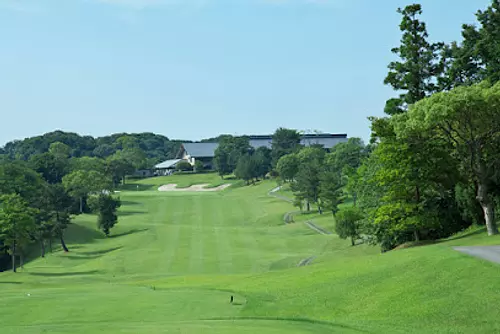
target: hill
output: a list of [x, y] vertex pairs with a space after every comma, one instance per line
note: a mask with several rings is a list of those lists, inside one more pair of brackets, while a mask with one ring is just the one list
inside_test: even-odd
[[[472, 230], [431, 246], [413, 248], [381, 254], [377, 248], [365, 245], [355, 247], [333, 235], [322, 235], [307, 227], [303, 220], [311, 220], [326, 229], [333, 227], [331, 215], [296, 216], [295, 223], [283, 224], [283, 213], [294, 209], [287, 201], [267, 195], [276, 184], [268, 180], [254, 186], [241, 187], [239, 182], [220, 193], [157, 192], [158, 185], [174, 183], [184, 187], [197, 183], [207, 183], [213, 186], [234, 180], [222, 180], [212, 173], [195, 177], [183, 175], [142, 180], [120, 193], [123, 203], [119, 223], [108, 239], [95, 229], [95, 216], [89, 215], [79, 216], [67, 231], [69, 254], [56, 249], [45, 258], [30, 261], [19, 274], [0, 273], [3, 302], [0, 306], [2, 333], [115, 333], [119, 331], [125, 333], [357, 333], [494, 333], [500, 330], [495, 310], [500, 300], [498, 295], [500, 266], [453, 251], [452, 245], [491, 244], [500, 242], [499, 237], [485, 238], [481, 230]], [[298, 267], [301, 260], [313, 258], [309, 265]], [[230, 295], [235, 296], [235, 304], [229, 304]]]

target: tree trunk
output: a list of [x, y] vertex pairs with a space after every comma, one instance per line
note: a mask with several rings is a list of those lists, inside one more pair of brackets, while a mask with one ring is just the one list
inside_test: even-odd
[[308, 201], [306, 201], [307, 212], [310, 212], [310, 202]]
[[60, 239], [61, 245], [64, 251], [65, 252], [69, 252], [69, 251], [64, 241], [62, 233], [61, 232]]
[[11, 253], [12, 265], [12, 270], [15, 274], [16, 270], [16, 262], [15, 258], [16, 250], [16, 244], [15, 241], [12, 245]]
[[335, 218], [335, 211], [333, 210], [331, 210], [333, 218]]
[[40, 240], [41, 252], [41, 257], [44, 258], [45, 256], [45, 247], [44, 240], [42, 239]]
[[414, 232], [414, 237], [416, 242], [419, 242], [420, 240], [420, 239], [419, 235], [418, 230], [415, 229]]
[[125, 174], [122, 178], [122, 184], [125, 185], [126, 181], [126, 179]]
[[351, 246], [355, 246], [355, 244], [354, 237], [351, 237]]
[[80, 196], [80, 213], [83, 213], [83, 196]]
[[487, 229], [488, 235], [494, 235], [498, 234], [498, 230], [495, 219], [494, 205], [490, 198], [488, 192], [488, 188], [485, 182], [479, 182], [477, 190], [477, 199], [483, 209], [484, 217]]

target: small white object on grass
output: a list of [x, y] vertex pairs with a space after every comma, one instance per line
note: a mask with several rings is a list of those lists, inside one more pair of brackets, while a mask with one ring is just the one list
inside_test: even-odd
[[32, 295], [30, 294], [29, 292], [27, 295], [28, 297]]

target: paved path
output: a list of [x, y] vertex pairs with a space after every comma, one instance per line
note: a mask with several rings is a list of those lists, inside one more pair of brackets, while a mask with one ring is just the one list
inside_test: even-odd
[[316, 256], [312, 256], [310, 257], [302, 260], [298, 263], [298, 267], [305, 266], [309, 265], [314, 260]]
[[312, 229], [319, 233], [324, 235], [328, 235], [332, 233], [316, 225], [311, 221], [306, 221], [305, 224]]
[[276, 193], [280, 190], [281, 190], [282, 186], [279, 186], [273, 189], [269, 192], [269, 195], [283, 200], [288, 202], [291, 203], [293, 202], [293, 199], [290, 198]]
[[452, 247], [456, 250], [476, 257], [482, 258], [495, 263], [500, 263], [500, 246], [475, 246], [471, 247]]

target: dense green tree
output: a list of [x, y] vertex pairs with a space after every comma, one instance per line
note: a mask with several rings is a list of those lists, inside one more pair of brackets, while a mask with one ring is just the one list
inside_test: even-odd
[[255, 160], [257, 171], [256, 170], [257, 177], [265, 178], [266, 175], [271, 171], [272, 167], [272, 150], [264, 146], [261, 147], [258, 147], [253, 154], [253, 156]]
[[389, 99], [386, 104], [385, 112], [390, 115], [401, 113], [407, 110], [408, 106], [413, 104], [437, 90], [436, 86], [437, 78], [443, 70], [439, 58], [439, 54], [442, 44], [434, 44], [427, 41], [428, 35], [425, 23], [418, 18], [422, 13], [421, 5], [417, 4], [413, 4], [405, 7], [404, 9], [399, 8], [398, 11], [402, 16], [402, 20], [400, 24], [400, 29], [403, 34], [401, 41], [401, 46], [392, 49], [392, 52], [397, 55], [400, 59], [399, 61], [394, 61], [389, 64], [389, 73], [385, 79], [384, 83], [392, 86], [395, 90], [402, 91], [399, 98]]
[[98, 228], [102, 230], [106, 236], [109, 236], [111, 230], [118, 221], [117, 210], [121, 205], [120, 200], [114, 198], [110, 195], [105, 193], [101, 193], [93, 196], [89, 199], [92, 211], [98, 215]]
[[117, 186], [120, 182], [125, 184], [126, 176], [131, 174], [136, 170], [132, 162], [122, 156], [118, 155], [113, 155], [106, 160], [106, 174], [111, 176], [114, 186]]
[[88, 195], [92, 192], [100, 192], [104, 190], [108, 190], [112, 189], [111, 180], [105, 175], [96, 171], [89, 171], [77, 170], [67, 175], [63, 178], [62, 183], [69, 194], [74, 197], [79, 199], [80, 203], [80, 213], [83, 213], [84, 206], [84, 202]]
[[297, 154], [288, 154], [281, 157], [276, 165], [276, 169], [282, 181], [289, 181], [289, 182], [294, 180], [299, 170], [299, 165], [300, 163]]
[[236, 168], [238, 161], [241, 156], [251, 153], [253, 149], [250, 145], [248, 137], [234, 137], [228, 135], [220, 138], [218, 148], [215, 150], [214, 163], [219, 174], [222, 177], [233, 172]]
[[338, 207], [344, 200], [342, 179], [339, 174], [335, 169], [329, 168], [325, 168], [320, 174], [320, 183], [319, 196], [323, 207], [331, 212], [335, 216], [338, 211]]
[[21, 261], [21, 267], [23, 262], [22, 258], [24, 248], [30, 241], [30, 232], [35, 229], [35, 220], [36, 210], [29, 207], [27, 202], [19, 195], [16, 194], [0, 195], [0, 236], [9, 247], [9, 249], [12, 259], [12, 268], [13, 272], [16, 272], [16, 262], [15, 258], [20, 249]]
[[53, 184], [61, 182], [64, 175], [66, 175], [69, 169], [69, 159], [57, 157], [51, 153], [47, 152], [47, 153], [32, 155], [29, 161], [32, 168], [36, 171], [41, 174], [44, 179], [49, 183]]
[[60, 240], [61, 246], [65, 252], [69, 251], [64, 239], [64, 233], [71, 220], [70, 216], [70, 212], [73, 202], [70, 196], [62, 184], [56, 184], [48, 186], [45, 197], [46, 199], [46, 205], [44, 208], [47, 212], [49, 220], [45, 222], [49, 235], [48, 241], [51, 249], [52, 237], [56, 237]]
[[445, 75], [440, 81], [442, 88], [448, 90], [458, 86], [475, 84], [487, 79], [492, 85], [500, 80], [500, 0], [493, 0], [491, 5], [484, 10], [479, 10], [476, 14], [479, 25], [464, 24], [462, 28], [462, 34], [463, 40], [461, 43], [453, 42], [447, 45], [443, 53], [444, 62], [444, 66], [446, 70]]
[[248, 185], [252, 180], [258, 176], [259, 172], [259, 162], [254, 155], [246, 154], [240, 157], [237, 164], [236, 168], [234, 172], [237, 178], [245, 180]]
[[321, 174], [323, 170], [320, 160], [310, 160], [299, 165], [299, 169], [297, 174], [295, 178], [295, 182], [291, 183], [291, 188], [293, 192], [295, 197], [305, 200], [306, 202], [307, 211], [310, 211], [310, 204], [314, 203], [318, 204], [318, 209], [321, 213], [321, 207], [319, 201]]
[[49, 153], [53, 155], [56, 159], [64, 160], [69, 158], [71, 154], [71, 148], [67, 145], [63, 143], [59, 142], [56, 142], [49, 145]]
[[69, 169], [71, 173], [78, 170], [90, 172], [91, 171], [96, 171], [102, 173], [106, 173], [106, 161], [103, 159], [95, 157], [82, 157], [78, 158], [74, 158], [70, 159], [69, 164]]
[[295, 130], [283, 128], [279, 127], [275, 132], [272, 137], [272, 165], [276, 166], [280, 158], [285, 155], [297, 152], [300, 147], [301, 136], [299, 132]]
[[450, 155], [454, 156], [460, 165], [461, 172], [476, 184], [476, 197], [483, 210], [485, 220], [489, 235], [498, 234], [495, 217], [492, 184], [492, 180], [495, 176], [498, 166], [500, 147], [500, 119], [498, 115], [500, 103], [500, 83], [490, 87], [486, 82], [482, 84], [466, 87], [459, 87], [449, 92], [436, 94], [418, 103], [410, 110], [407, 121], [402, 123], [397, 129], [403, 136], [409, 127], [412, 131], [435, 132], [450, 148]]
[[7, 161], [0, 164], [0, 194], [18, 194], [32, 206], [36, 207], [36, 204], [43, 195], [42, 194], [43, 186], [44, 182], [40, 175], [28, 167], [28, 164], [22, 161]]
[[113, 155], [116, 150], [112, 145], [108, 144], [103, 144], [98, 146], [93, 150], [93, 151], [92, 155], [102, 158], [106, 158], [112, 155]]
[[356, 208], [352, 207], [350, 208], [346, 208], [339, 212], [336, 216], [335, 231], [339, 236], [340, 238], [344, 239], [351, 238], [351, 245], [354, 246], [355, 245], [355, 241], [359, 236], [359, 222], [364, 218], [362, 212]]

